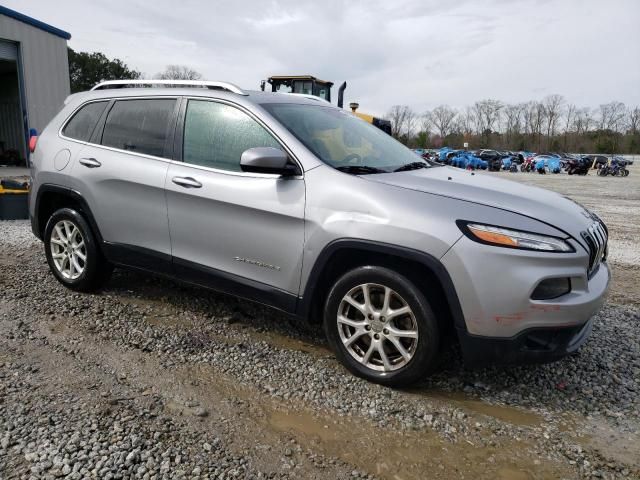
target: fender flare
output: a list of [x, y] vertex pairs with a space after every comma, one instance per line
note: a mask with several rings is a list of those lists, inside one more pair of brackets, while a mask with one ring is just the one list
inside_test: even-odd
[[100, 231], [89, 206], [86, 200], [81, 193], [70, 188], [54, 184], [42, 184], [39, 188], [35, 197], [34, 215], [30, 217], [32, 231], [36, 237], [42, 240], [43, 231], [40, 230], [40, 221], [39, 217], [40, 205], [43, 195], [47, 193], [54, 193], [64, 195], [71, 198], [80, 205], [83, 213], [93, 232], [96, 236], [99, 245], [102, 245], [103, 241]]
[[432, 272], [439, 281], [445, 295], [455, 326], [466, 331], [466, 324], [457, 292], [449, 274], [446, 268], [439, 259], [425, 252], [401, 246], [368, 240], [349, 238], [341, 238], [333, 241], [324, 247], [318, 256], [312, 268], [305, 286], [303, 295], [299, 299], [296, 310], [296, 314], [302, 317], [308, 317], [312, 307], [311, 303], [317, 288], [319, 280], [330, 258], [340, 250], [350, 249], [390, 255], [421, 264]]

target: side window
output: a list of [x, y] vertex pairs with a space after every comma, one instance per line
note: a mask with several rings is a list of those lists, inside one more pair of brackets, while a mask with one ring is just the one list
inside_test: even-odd
[[141, 100], [117, 100], [109, 112], [106, 121], [102, 137], [102, 145], [144, 154], [162, 157], [164, 153], [164, 147], [170, 118], [173, 112], [176, 99], [143, 99]]
[[183, 162], [224, 170], [235, 171], [241, 171], [240, 160], [242, 153], [249, 148], [260, 147], [271, 147], [280, 148], [278, 142], [260, 125], [248, 115], [236, 108], [224, 104], [208, 101], [190, 100], [187, 107], [185, 118], [183, 149]]
[[62, 133], [66, 137], [82, 141], [88, 141], [101, 115], [108, 104], [108, 101], [102, 101], [89, 103], [80, 108], [73, 116], [69, 122], [65, 126]]

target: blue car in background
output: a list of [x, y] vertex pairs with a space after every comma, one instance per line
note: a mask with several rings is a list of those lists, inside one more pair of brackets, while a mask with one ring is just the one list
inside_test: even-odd
[[466, 151], [457, 151], [454, 155], [449, 157], [450, 166], [454, 166], [459, 168], [476, 170], [477, 169], [483, 169], [483, 170], [488, 168], [488, 163], [470, 152]]
[[547, 154], [539, 155], [534, 157], [535, 170], [541, 173], [546, 173], [546, 171], [557, 174], [561, 172], [561, 160], [559, 156]]

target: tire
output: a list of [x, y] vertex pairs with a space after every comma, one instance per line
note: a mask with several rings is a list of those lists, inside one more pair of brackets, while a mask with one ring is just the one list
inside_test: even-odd
[[56, 279], [65, 286], [73, 290], [87, 292], [95, 290], [108, 280], [114, 267], [106, 261], [99, 248], [96, 239], [87, 222], [78, 211], [68, 208], [62, 208], [53, 213], [47, 223], [44, 234], [45, 253], [49, 267]]
[[[408, 385], [427, 375], [435, 365], [439, 347], [439, 332], [437, 320], [425, 296], [407, 278], [389, 269], [375, 266], [358, 267], [344, 275], [332, 286], [325, 303], [324, 328], [328, 341], [340, 362], [355, 375], [375, 383], [395, 387]], [[390, 291], [388, 308], [395, 310], [408, 308], [408, 313], [400, 314], [391, 319], [381, 314], [384, 308], [383, 297]], [[363, 301], [365, 292], [364, 285], [368, 286], [371, 309]], [[394, 330], [398, 332], [411, 333], [411, 338], [406, 335], [394, 335], [390, 333]], [[355, 337], [350, 346], [344, 343]], [[404, 354], [396, 346], [399, 342]], [[360, 306], [356, 307], [347, 297]], [[363, 312], [369, 312], [369, 319]]]

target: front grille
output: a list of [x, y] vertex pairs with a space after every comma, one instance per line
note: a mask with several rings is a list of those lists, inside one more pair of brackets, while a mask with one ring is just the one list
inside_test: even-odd
[[588, 246], [589, 252], [589, 262], [588, 273], [590, 277], [597, 269], [602, 261], [606, 259], [607, 253], [608, 232], [605, 225], [600, 221], [596, 221], [589, 227], [587, 231], [582, 232], [583, 237]]

